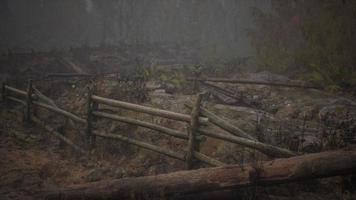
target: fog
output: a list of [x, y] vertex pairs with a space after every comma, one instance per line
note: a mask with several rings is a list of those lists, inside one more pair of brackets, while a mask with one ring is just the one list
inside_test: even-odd
[[1, 19], [1, 28], [0, 49], [5, 50], [10, 48], [18, 51], [39, 50], [66, 49], [71, 47], [108, 45], [117, 46], [124, 43], [134, 45], [157, 44], [172, 44], [180, 46], [187, 45], [196, 49], [202, 49], [223, 57], [248, 56], [253, 54], [251, 43], [248, 32], [254, 25], [252, 14], [253, 7], [266, 11], [270, 9], [270, 1], [266, 0], [135, 0], [83, 0], [77, 1], [67, 0], [57, 1], [35, 0], [2, 0], [0, 5]]
[[22, 200], [49, 199], [57, 200], [96, 199], [201, 199], [282, 200], [356, 199], [356, 7], [356, 0], [43, 0], [0, 0], [0, 199]]

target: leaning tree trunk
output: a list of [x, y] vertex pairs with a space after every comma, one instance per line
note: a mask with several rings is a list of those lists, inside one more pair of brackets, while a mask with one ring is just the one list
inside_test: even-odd
[[324, 177], [351, 174], [356, 172], [356, 150], [338, 150], [340, 151], [325, 152], [263, 162], [256, 164], [235, 165], [220, 167], [176, 172], [162, 175], [133, 178], [125, 178], [116, 180], [102, 181], [98, 182], [72, 186], [48, 193], [47, 192], [46, 199], [145, 199], [175, 197], [181, 197], [195, 195], [209, 191], [236, 189], [253, 185], [270, 185]]

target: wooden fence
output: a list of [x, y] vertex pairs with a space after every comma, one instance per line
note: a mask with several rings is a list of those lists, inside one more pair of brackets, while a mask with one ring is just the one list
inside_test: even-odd
[[[202, 94], [197, 94], [195, 102], [191, 105], [185, 105], [192, 110], [190, 115], [130, 103], [102, 97], [95, 95], [92, 87], [88, 87], [87, 109], [87, 115], [85, 119], [78, 116], [57, 106], [54, 101], [44, 95], [29, 80], [27, 91], [20, 90], [3, 83], [2, 88], [2, 97], [4, 102], [11, 101], [19, 103], [25, 106], [25, 117], [27, 121], [34, 122], [45, 129], [53, 135], [80, 153], [87, 154], [88, 150], [95, 148], [96, 137], [108, 138], [117, 140], [146, 149], [186, 162], [189, 170], [194, 167], [195, 161], [199, 161], [214, 166], [222, 166], [226, 164], [200, 152], [200, 142], [202, 136], [210, 137], [257, 150], [272, 157], [290, 157], [297, 154], [286, 149], [260, 142], [250, 135], [222, 118], [209, 111], [201, 106]], [[161, 147], [117, 134], [103, 132], [95, 129], [94, 122], [94, 118], [102, 118], [138, 126], [157, 131], [170, 136], [187, 141], [187, 148], [184, 153], [180, 153]], [[56, 113], [63, 116], [72, 121], [85, 126], [86, 139], [85, 148], [79, 146], [38, 118], [34, 112], [34, 106]], [[112, 107], [119, 108], [177, 121], [188, 123], [189, 127], [188, 131], [184, 132], [148, 122], [104, 112], [98, 109], [100, 104]], [[210, 123], [219, 127], [228, 133], [217, 133], [205, 128]]]
[[197, 76], [195, 77], [190, 77], [185, 80], [189, 81], [193, 81], [196, 85], [199, 82], [213, 82], [224, 83], [239, 84], [258, 85], [265, 85], [270, 86], [285, 87], [295, 88], [312, 89], [322, 89], [322, 88], [318, 86], [305, 83], [287, 82], [281, 82], [261, 81], [252, 80], [236, 79], [216, 78], [201, 78]]

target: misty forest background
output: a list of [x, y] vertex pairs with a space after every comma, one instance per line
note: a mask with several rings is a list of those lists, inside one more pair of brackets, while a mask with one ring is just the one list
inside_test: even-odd
[[59, 1], [33, 0], [1, 0], [0, 5], [0, 50], [5, 53], [9, 48], [16, 52], [29, 51], [33, 50], [44, 51], [82, 46], [93, 47], [97, 46], [144, 45], [157, 45], [168, 44], [178, 46], [185, 46], [197, 51], [197, 62], [207, 63], [217, 68], [222, 67], [224, 63], [239, 62], [243, 59], [247, 59], [249, 64], [242, 70], [252, 69], [262, 71], [269, 71], [307, 80], [325, 87], [329, 90], [336, 92], [341, 91], [356, 92], [356, 56], [354, 48], [356, 43], [356, 1], [350, 0], [331, 0], [327, 1], [319, 0], [295, 0], [291, 1], [279, 0], [124, 0], [93, 0], [73, 1], [69, 0]]

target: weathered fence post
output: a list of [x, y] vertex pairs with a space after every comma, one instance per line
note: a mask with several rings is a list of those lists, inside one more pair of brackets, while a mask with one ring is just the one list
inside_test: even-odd
[[194, 164], [194, 153], [195, 151], [199, 151], [200, 147], [199, 146], [199, 140], [197, 140], [199, 125], [200, 105], [202, 100], [202, 96], [204, 96], [200, 93], [199, 95], [198, 93], [193, 109], [192, 109], [190, 126], [189, 133], [188, 148], [186, 156], [187, 167], [188, 169], [192, 169]]
[[26, 118], [27, 122], [30, 122], [31, 120], [31, 115], [32, 99], [33, 89], [32, 84], [32, 80], [29, 80], [28, 83], [27, 93], [26, 100]]
[[6, 103], [6, 90], [5, 85], [6, 87], [6, 82], [3, 82], [2, 85], [2, 99], [3, 103]]
[[[64, 125], [61, 125], [58, 129], [58, 133], [62, 135], [64, 137], [66, 137], [66, 128], [68, 123], [68, 119], [65, 119], [65, 121]], [[61, 140], [60, 139], [59, 148], [62, 149], [65, 147], [65, 142]]]
[[[90, 116], [91, 114], [91, 119], [92, 123], [94, 121], [95, 123], [96, 119], [96, 118], [92, 113], [98, 109], [98, 103], [94, 101], [91, 100], [91, 111]], [[92, 85], [92, 91], [91, 93], [92, 95], [97, 94], [97, 76], [96, 78], [95, 76], [94, 81]], [[92, 134], [91, 137], [91, 146], [93, 149], [96, 145], [96, 135]]]
[[193, 91], [196, 92], [198, 91], [198, 81], [196, 76], [193, 83]]
[[92, 147], [92, 116], [92, 104], [93, 104], [92, 100], [93, 90], [92, 86], [88, 86], [88, 90], [87, 105], [87, 118], [86, 135], [86, 144], [88, 149], [91, 149]]
[[199, 81], [201, 74], [201, 67], [200, 65], [196, 65], [194, 71], [194, 83], [193, 88], [194, 92], [198, 92], [199, 90], [199, 83], [200, 85]]

